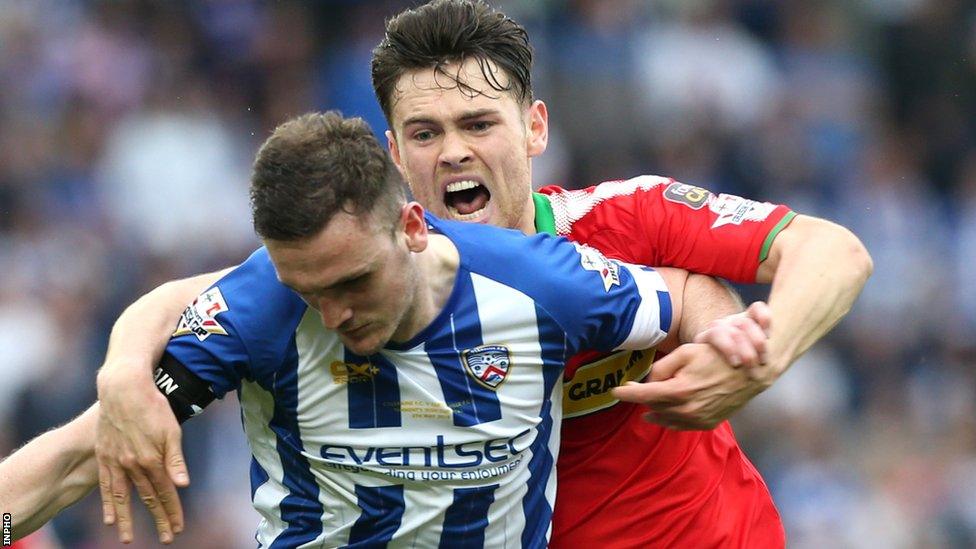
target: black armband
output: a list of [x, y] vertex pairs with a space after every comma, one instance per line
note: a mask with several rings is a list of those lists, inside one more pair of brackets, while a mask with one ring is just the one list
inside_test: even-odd
[[216, 398], [208, 383], [192, 372], [169, 353], [165, 353], [159, 365], [155, 371], [154, 380], [157, 387], [167, 398], [172, 409], [177, 419], [181, 424], [191, 417], [198, 414]]

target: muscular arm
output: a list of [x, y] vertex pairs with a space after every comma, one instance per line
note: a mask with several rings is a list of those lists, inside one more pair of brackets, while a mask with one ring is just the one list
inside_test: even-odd
[[737, 313], [741, 312], [744, 308], [740, 298], [735, 290], [721, 281], [713, 277], [689, 272], [684, 292], [684, 306], [679, 336], [680, 343], [691, 343], [699, 333], [703, 331], [711, 321]]
[[[694, 340], [712, 345], [687, 344], [655, 363], [650, 382], [616, 389], [614, 394], [623, 400], [645, 403], [652, 408], [648, 420], [670, 427], [684, 429], [711, 428], [727, 418], [775, 381], [798, 357], [827, 332], [848, 312], [872, 270], [871, 258], [858, 239], [846, 229], [827, 221], [799, 215], [774, 241], [769, 257], [761, 266], [758, 275], [759, 282], [773, 282], [769, 305], [758, 303], [749, 307], [749, 317], [765, 319], [762, 327], [771, 333], [764, 345], [766, 364], [750, 368], [730, 369], [715, 356], [714, 348], [721, 331], [742, 320], [728, 317], [715, 322]], [[691, 335], [698, 331], [696, 327], [689, 330]]]
[[0, 463], [0, 510], [11, 514], [13, 539], [18, 539], [29, 534], [44, 524], [63, 509], [79, 500], [97, 486], [98, 476], [94, 450], [95, 429], [98, 410], [96, 404], [67, 424], [37, 437], [15, 452]]
[[[740, 298], [734, 289], [716, 278], [673, 268], [656, 268], [668, 285], [672, 300], [673, 325], [668, 338], [657, 348], [664, 352], [670, 352], [680, 345], [694, 342], [698, 336], [716, 320], [740, 313], [743, 308]], [[724, 357], [735, 357], [736, 367], [743, 362], [752, 364], [758, 363], [759, 353], [765, 350], [766, 336], [759, 325], [751, 322], [744, 322], [734, 330], [728, 329], [721, 333], [722, 339], [714, 336], [705, 341], [717, 349], [709, 354], [722, 361], [714, 365], [728, 369]]]
[[871, 257], [859, 239], [847, 229], [825, 220], [802, 215], [797, 217], [774, 240], [769, 256], [760, 266], [757, 276], [757, 282], [772, 282], [769, 304], [773, 319], [769, 341], [769, 358], [764, 379], [767, 384], [771, 383], [814, 343], [826, 334], [850, 309], [873, 270]]
[[[0, 510], [12, 514], [13, 539], [19, 539], [37, 529], [66, 507], [81, 499], [98, 485], [99, 478], [95, 452], [96, 431], [99, 419], [98, 403], [67, 424], [37, 437], [0, 463]], [[221, 271], [163, 284], [131, 305], [120, 317], [113, 329], [106, 361], [99, 376], [100, 381], [129, 377], [141, 381], [131, 385], [132, 393], [125, 392], [143, 407], [158, 406], [156, 414], [172, 416], [168, 403], [153, 385], [150, 365], [157, 363], [183, 309], [195, 296], [218, 280], [227, 271]], [[145, 364], [145, 367], [130, 367], [129, 361]]]
[[97, 383], [101, 409], [97, 424], [97, 457], [100, 467], [104, 519], [107, 524], [117, 523], [121, 541], [132, 540], [129, 478], [133, 479], [142, 499], [152, 514], [162, 542], [169, 543], [182, 529], [182, 511], [176, 487], [189, 485], [189, 479], [181, 449], [181, 431], [166, 399], [154, 386], [152, 372], [161, 357], [182, 312], [193, 299], [227, 273], [229, 269], [163, 284], [128, 307], [113, 326], [105, 361], [98, 375]]
[[[183, 310], [197, 296], [228, 272], [229, 268], [223, 270], [165, 283], [140, 298], [126, 309], [113, 326], [105, 362], [99, 373], [99, 378], [130, 374], [142, 381], [149, 380], [152, 372], [152, 366], [158, 362]], [[129, 362], [137, 362], [145, 367], [128, 368]]]
[[[751, 377], [746, 368], [732, 367], [743, 364], [756, 366], [766, 354], [766, 335], [768, 312], [763, 304], [754, 304], [749, 315], [739, 314], [743, 307], [735, 291], [713, 277], [664, 268], [658, 268], [669, 287], [674, 305], [673, 328], [669, 337], [657, 350], [670, 353], [653, 365], [649, 382], [633, 383], [614, 389], [615, 396], [623, 400], [648, 404], [652, 409], [645, 417], [650, 421], [674, 428], [687, 429], [712, 428], [766, 387], [761, 382]], [[688, 275], [681, 278], [675, 276], [675, 272]]]

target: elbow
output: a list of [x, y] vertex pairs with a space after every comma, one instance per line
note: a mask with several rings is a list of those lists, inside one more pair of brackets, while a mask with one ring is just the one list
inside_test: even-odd
[[849, 230], [845, 228], [841, 228], [843, 232], [841, 247], [841, 254], [849, 268], [853, 280], [857, 283], [859, 288], [864, 285], [873, 272], [874, 268], [873, 260], [867, 249], [858, 237]]
[[[806, 256], [827, 270], [838, 282], [855, 291], [855, 296], [863, 288], [874, 269], [872, 257], [863, 243], [852, 231], [838, 224], [822, 219], [799, 216], [794, 222], [796, 230], [783, 244], [796, 253], [795, 257]], [[785, 247], [782, 254], [787, 255]], [[782, 235], [787, 237], [787, 231]]]

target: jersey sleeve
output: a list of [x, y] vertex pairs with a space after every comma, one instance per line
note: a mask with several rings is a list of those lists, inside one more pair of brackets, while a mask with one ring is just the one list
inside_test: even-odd
[[654, 269], [621, 263], [609, 259], [593, 248], [573, 243], [564, 238], [543, 234], [527, 237], [520, 232], [472, 225], [449, 235], [462, 250], [462, 265], [472, 271], [517, 289], [530, 297], [536, 304], [537, 309], [557, 323], [566, 335], [568, 347], [573, 353], [588, 349], [607, 351], [619, 349], [642, 349], [652, 347], [665, 338], [670, 327], [672, 311], [670, 295], [662, 277]]
[[220, 399], [229, 391], [238, 389], [243, 380], [255, 381], [273, 391], [274, 373], [284, 360], [294, 341], [294, 332], [307, 306], [297, 295], [279, 282], [266, 251], [261, 249], [198, 297], [184, 310], [178, 326], [166, 348], [166, 353], [208, 384], [215, 395]]
[[627, 264], [609, 259], [593, 248], [546, 236], [532, 238], [542, 240], [533, 273], [542, 283], [533, 296], [536, 301], [566, 332], [570, 348], [576, 352], [589, 349], [604, 351], [623, 349], [643, 349], [655, 346], [665, 338], [670, 328], [672, 311], [670, 295], [662, 277], [651, 268]]
[[551, 205], [555, 232], [597, 248], [610, 256], [641, 264], [678, 267], [694, 272], [723, 277], [738, 282], [755, 282], [758, 266], [765, 259], [776, 236], [796, 215], [786, 206], [751, 200], [728, 194], [714, 194], [702, 188], [655, 176], [642, 176], [628, 180], [607, 182], [580, 191], [568, 191], [552, 186], [540, 189]]

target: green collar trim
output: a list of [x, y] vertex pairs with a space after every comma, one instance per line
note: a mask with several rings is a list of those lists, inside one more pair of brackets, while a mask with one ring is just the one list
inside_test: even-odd
[[546, 196], [540, 193], [533, 193], [533, 199], [535, 207], [535, 228], [538, 233], [546, 233], [556, 235], [556, 229], [554, 215], [551, 203]]

